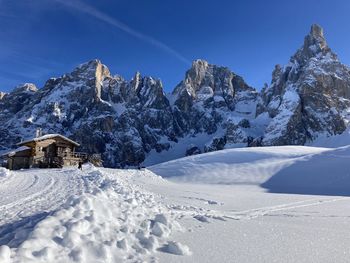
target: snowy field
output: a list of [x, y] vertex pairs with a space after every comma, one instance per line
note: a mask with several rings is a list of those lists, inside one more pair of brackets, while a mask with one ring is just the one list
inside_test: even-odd
[[297, 146], [232, 149], [184, 158], [152, 166], [145, 170], [122, 170], [95, 168], [89, 165], [84, 166], [82, 172], [74, 168], [43, 170], [36, 169], [11, 172], [4, 169], [0, 170], [0, 262], [209, 262], [349, 262], [350, 252], [350, 148], [345, 147], [333, 149]]

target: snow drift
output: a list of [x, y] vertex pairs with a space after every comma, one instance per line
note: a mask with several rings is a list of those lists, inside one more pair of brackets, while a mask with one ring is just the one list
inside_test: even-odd
[[350, 170], [349, 168], [350, 150], [349, 146], [334, 149], [310, 147], [298, 146], [283, 146], [279, 147], [248, 148], [236, 149], [231, 149], [188, 157], [152, 166], [148, 168], [157, 174], [175, 181], [186, 182], [212, 184], [251, 184], [260, 185], [270, 191], [277, 193], [293, 193], [308, 194], [331, 195], [350, 195]]

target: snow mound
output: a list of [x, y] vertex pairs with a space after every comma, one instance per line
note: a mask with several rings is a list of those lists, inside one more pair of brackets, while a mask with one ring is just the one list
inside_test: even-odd
[[280, 147], [268, 147], [246, 148], [230, 149], [188, 157], [179, 159], [149, 167], [150, 170], [161, 176], [175, 181], [212, 184], [254, 184], [258, 185], [264, 182], [283, 168], [290, 165], [298, 158], [307, 155], [314, 154], [329, 150], [325, 148], [321, 148], [298, 146], [282, 146]]
[[298, 159], [290, 165], [279, 171], [261, 185], [271, 192], [280, 193], [295, 193], [321, 195], [341, 195], [350, 196], [350, 172], [349, 168], [350, 152], [350, 146], [346, 146], [318, 154], [306, 156]]
[[236, 184], [259, 185], [271, 192], [278, 193], [317, 194], [318, 195], [350, 195], [350, 172], [348, 163], [350, 159], [350, 146], [333, 149], [299, 146], [283, 146], [281, 147], [247, 148], [241, 149], [231, 149], [180, 159], [150, 167], [149, 169], [162, 176], [178, 182], [213, 184]]
[[[0, 247], [0, 262], [24, 262], [146, 262], [157, 261], [153, 252], [162, 251], [163, 247], [178, 243], [168, 239], [173, 232], [182, 230], [175, 218], [166, 206], [156, 201], [154, 194], [148, 192], [135, 185], [130, 184], [127, 180], [125, 175], [131, 176], [131, 172], [122, 172], [105, 169], [99, 169], [87, 166], [88, 172], [81, 175], [85, 191], [79, 195], [71, 196], [63, 206], [52, 213], [46, 214], [42, 220], [24, 230], [25, 237], [19, 245]], [[189, 250], [185, 245], [171, 245], [166, 252], [178, 255], [187, 255]], [[8, 228], [6, 232], [13, 231], [17, 233], [8, 236], [16, 239], [20, 231]], [[17, 244], [11, 240], [7, 240], [8, 244]], [[148, 172], [146, 176], [150, 177], [152, 173]], [[154, 176], [156, 181], [158, 176]]]
[[0, 246], [0, 262], [5, 263], [10, 263], [11, 261], [10, 262], [11, 251], [9, 247], [5, 245], [1, 245], [3, 246]]
[[4, 168], [0, 167], [0, 180], [2, 177], [6, 177], [10, 175], [10, 171]]
[[172, 254], [179, 255], [190, 255], [192, 254], [188, 247], [187, 246], [182, 244], [178, 242], [170, 241], [161, 249], [164, 253], [165, 252]]

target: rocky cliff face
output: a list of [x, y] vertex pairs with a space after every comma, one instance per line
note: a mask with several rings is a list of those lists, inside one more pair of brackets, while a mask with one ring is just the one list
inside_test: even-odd
[[266, 129], [262, 143], [264, 145], [304, 144], [314, 140], [320, 135], [334, 135], [342, 133], [347, 128], [348, 118], [348, 111], [350, 104], [350, 72], [348, 67], [340, 63], [337, 57], [328, 46], [324, 37], [322, 28], [317, 25], [313, 25], [309, 34], [305, 38], [303, 45], [290, 60], [288, 64], [284, 67], [277, 65], [272, 76], [272, 82], [270, 86], [262, 90], [261, 95], [261, 99], [257, 111], [258, 115], [267, 113], [272, 120]]
[[170, 94], [165, 94], [161, 81], [138, 73], [129, 81], [118, 75], [113, 76], [105, 65], [96, 59], [81, 65], [68, 74], [48, 80], [42, 89], [38, 89], [32, 84], [25, 84], [18, 87], [8, 94], [0, 93], [0, 151], [13, 147], [23, 138], [33, 137], [36, 128], [41, 127], [44, 133], [61, 133], [80, 142], [82, 151], [102, 153], [105, 166], [114, 167], [128, 165], [149, 164], [184, 156], [234, 147], [269, 145], [302, 144], [313, 141], [320, 135], [335, 135], [343, 132], [348, 127], [348, 114], [350, 107], [350, 70], [342, 64], [328, 46], [321, 27], [313, 25], [302, 46], [284, 67], [277, 65], [273, 73], [271, 85], [264, 88], [260, 93], [246, 84], [242, 78], [226, 68], [210, 64], [202, 59], [194, 61], [192, 67], [186, 72], [185, 77]]
[[178, 122], [183, 130], [188, 132], [192, 129], [196, 132], [205, 132], [209, 134], [215, 133], [219, 128], [223, 120], [228, 122], [228, 117], [240, 115], [250, 118], [255, 114], [255, 103], [257, 96], [257, 92], [246, 84], [242, 78], [232, 72], [227, 68], [208, 64], [208, 62], [201, 60], [194, 61], [191, 69], [187, 71], [185, 78], [175, 89], [172, 94], [173, 108]]
[[[62, 133], [80, 142], [82, 151], [103, 153], [104, 165], [113, 167], [121, 165], [136, 165], [143, 162], [150, 154], [165, 154], [177, 143], [186, 137], [194, 137], [198, 134], [209, 134], [208, 138], [196, 146], [200, 151], [218, 149], [226, 144], [225, 133], [241, 134], [233, 138], [232, 143], [243, 143], [247, 146], [247, 136], [238, 125], [240, 120], [254, 117], [257, 92], [251, 88], [239, 77], [226, 68], [211, 65], [204, 61], [196, 60], [184, 79], [170, 96], [166, 96], [161, 81], [150, 77], [143, 77], [140, 73], [136, 73], [132, 80], [128, 81], [119, 76], [112, 76], [107, 67], [97, 60], [93, 60], [78, 67], [68, 74], [48, 80], [44, 87], [38, 90], [34, 85], [27, 84], [4, 96], [0, 103], [1, 116], [0, 143], [3, 149], [13, 146], [23, 138], [32, 137], [37, 127], [41, 127], [44, 133]], [[187, 145], [180, 154], [185, 156]], [[204, 147], [207, 142], [210, 147]], [[218, 139], [222, 144], [217, 145]]]

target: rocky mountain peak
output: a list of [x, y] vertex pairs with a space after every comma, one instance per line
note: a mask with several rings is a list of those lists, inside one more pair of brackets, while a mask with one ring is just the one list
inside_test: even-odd
[[304, 49], [313, 49], [313, 51], [330, 51], [323, 33], [323, 28], [316, 24], [312, 25], [310, 32], [305, 38], [304, 43]]
[[18, 86], [14, 89], [12, 93], [33, 93], [38, 91], [38, 88], [34, 85], [36, 84], [29, 83], [25, 83], [23, 84]]
[[[8, 118], [12, 116], [21, 110], [28, 105], [32, 98], [34, 98], [36, 93], [37, 95], [38, 89], [34, 84], [30, 83], [26, 83], [16, 87], [12, 92], [5, 94], [7, 93], [1, 93], [0, 91], [0, 121], [4, 119]], [[1, 113], [6, 112], [10, 114], [6, 116], [5, 116]]]
[[189, 71], [195, 73], [195, 75], [199, 76], [203, 76], [203, 75], [207, 69], [208, 71], [209, 63], [207, 61], [200, 59], [198, 59], [193, 61], [191, 68]]
[[[186, 73], [185, 78], [174, 90], [173, 94], [177, 96], [186, 93], [185, 96], [189, 96], [195, 99], [200, 100], [215, 96], [220, 96], [229, 95], [233, 96], [235, 81], [236, 76], [229, 68], [210, 64], [204, 60], [198, 59], [193, 62], [191, 67]], [[244, 83], [240, 83], [238, 86]]]
[[95, 92], [95, 97], [97, 101], [100, 100], [101, 96], [102, 83], [105, 78], [111, 78], [110, 72], [107, 66], [103, 64], [100, 60], [96, 59], [89, 61], [80, 65], [76, 68], [68, 75], [65, 79], [72, 83], [73, 82], [77, 83], [82, 81], [86, 82], [87, 86], [92, 87], [92, 85], [95, 89], [94, 94]]
[[258, 113], [268, 113], [271, 120], [265, 131], [263, 142], [264, 145], [301, 144], [315, 140], [319, 136], [340, 134], [346, 129], [348, 121], [346, 113], [350, 107], [350, 92], [348, 87], [350, 86], [350, 72], [348, 68], [340, 62], [328, 46], [323, 33], [323, 29], [318, 25], [315, 24], [311, 26], [310, 33], [305, 37], [303, 46], [291, 58], [288, 64], [283, 67], [277, 65], [273, 73], [271, 85], [262, 91], [261, 96], [263, 103], [258, 105]]
[[317, 24], [314, 24], [311, 26], [311, 30], [309, 35], [310, 35], [315, 38], [319, 38], [324, 40], [323, 28]]
[[323, 28], [316, 24], [313, 24], [309, 33], [304, 39], [304, 43], [303, 45], [292, 58], [291, 61], [295, 61], [302, 65], [306, 63], [309, 59], [314, 58], [321, 58], [328, 55], [332, 59], [337, 60], [337, 56], [331, 50], [328, 45], [323, 32]]
[[198, 60], [193, 61], [191, 68], [186, 72], [186, 74], [184, 82], [187, 86], [187, 92], [192, 95], [190, 96], [196, 97], [196, 93], [201, 84], [210, 70], [210, 66], [208, 62], [207, 61], [198, 59]]
[[105, 77], [110, 77], [111, 75], [109, 70], [108, 67], [103, 64], [100, 60], [96, 59], [89, 61], [80, 65], [76, 68], [75, 68], [71, 74], [72, 76], [80, 78], [89, 78], [96, 77], [97, 79], [101, 79]]

